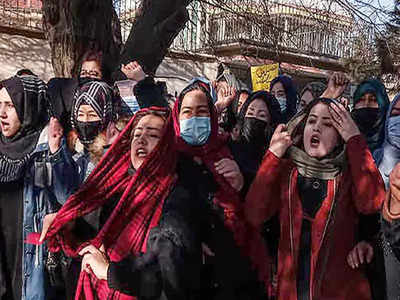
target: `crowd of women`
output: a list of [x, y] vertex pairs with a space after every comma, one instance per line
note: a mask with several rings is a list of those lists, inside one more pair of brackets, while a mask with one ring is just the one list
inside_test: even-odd
[[[99, 54], [85, 55], [78, 78], [55, 78], [46, 83], [28, 70], [22, 70], [16, 75], [0, 83], [0, 298], [14, 300], [79, 299], [252, 299], [306, 300], [317, 299], [397, 299], [400, 295], [400, 166], [395, 166], [400, 160], [400, 95], [390, 101], [383, 84], [377, 79], [367, 80], [359, 84], [350, 102], [343, 94], [349, 82], [344, 74], [334, 73], [326, 84], [312, 81], [299, 93], [289, 76], [280, 75], [271, 82], [269, 91], [252, 91], [244, 87], [228, 72], [221, 73], [214, 81], [195, 77], [173, 102], [137, 62], [132, 62], [106, 77]], [[117, 78], [137, 80], [134, 92], [140, 109], [136, 112], [126, 105], [111, 82]]]

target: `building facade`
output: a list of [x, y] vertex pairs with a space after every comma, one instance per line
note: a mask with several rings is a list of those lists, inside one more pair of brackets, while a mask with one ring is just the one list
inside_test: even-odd
[[[303, 2], [285, 1], [268, 2], [268, 6], [260, 5], [266, 1], [248, 0], [230, 0], [235, 4], [228, 9], [221, 6], [217, 8], [209, 4], [216, 0], [207, 1], [208, 4], [195, 0], [188, 5], [190, 20], [174, 41], [166, 58], [157, 72], [158, 79], [166, 81], [171, 93], [178, 92], [192, 76], [207, 76], [214, 79], [221, 64], [234, 70], [243, 82], [250, 85], [249, 66], [279, 62], [282, 71], [300, 79], [326, 78], [330, 71], [344, 70], [342, 61], [353, 55], [359, 30], [353, 20], [340, 11], [327, 11], [320, 4], [308, 7]], [[0, 77], [4, 79], [20, 68], [29, 68], [46, 80], [52, 77], [50, 51], [44, 36], [42, 25], [41, 0], [2, 0], [0, 4], [0, 46], [3, 50], [0, 54], [0, 61], [5, 67], [0, 72]], [[140, 0], [113, 0], [114, 6], [120, 19], [122, 36], [125, 41], [128, 36], [141, 2]], [[229, 0], [220, 3], [229, 3]]]

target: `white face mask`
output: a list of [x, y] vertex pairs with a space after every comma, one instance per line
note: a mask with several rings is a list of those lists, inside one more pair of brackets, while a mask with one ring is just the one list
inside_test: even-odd
[[287, 107], [287, 101], [286, 97], [276, 97], [276, 99], [279, 103], [281, 111], [282, 112], [286, 111]]

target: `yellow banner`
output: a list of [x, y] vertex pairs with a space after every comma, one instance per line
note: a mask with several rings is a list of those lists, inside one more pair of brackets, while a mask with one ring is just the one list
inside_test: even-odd
[[252, 79], [253, 91], [257, 91], [264, 90], [269, 91], [270, 86], [270, 82], [276, 77], [279, 75], [279, 64], [269, 64], [271, 65], [267, 65], [251, 67], [251, 75]]

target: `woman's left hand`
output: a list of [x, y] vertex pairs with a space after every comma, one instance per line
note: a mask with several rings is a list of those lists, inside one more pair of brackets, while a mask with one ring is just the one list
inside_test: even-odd
[[243, 187], [244, 183], [244, 179], [239, 167], [235, 161], [231, 159], [225, 158], [215, 163], [216, 170], [219, 174], [224, 176], [225, 178], [231, 185], [235, 190], [240, 191]]
[[339, 103], [331, 103], [329, 109], [333, 122], [333, 126], [335, 127], [343, 139], [346, 143], [354, 136], [360, 135], [360, 132], [356, 124], [352, 118], [349, 112], [345, 109], [343, 105]]
[[321, 98], [331, 98], [336, 99], [342, 95], [346, 88], [349, 82], [349, 78], [344, 73], [338, 72], [334, 72], [336, 73], [333, 73], [328, 82], [328, 84], [327, 88], [321, 96]]
[[[82, 265], [82, 270], [88, 272], [92, 271], [98, 279], [103, 280], [107, 280], [107, 275], [109, 264], [109, 262], [106, 256], [105, 252], [97, 248], [92, 245], [89, 245], [81, 250], [79, 253], [80, 256], [83, 256]], [[103, 249], [104, 250], [104, 246]]]
[[359, 268], [362, 264], [367, 263], [369, 264], [371, 262], [374, 255], [373, 247], [368, 243], [364, 241], [362, 241], [357, 244], [350, 252], [347, 257], [347, 262], [350, 267], [354, 269]]

